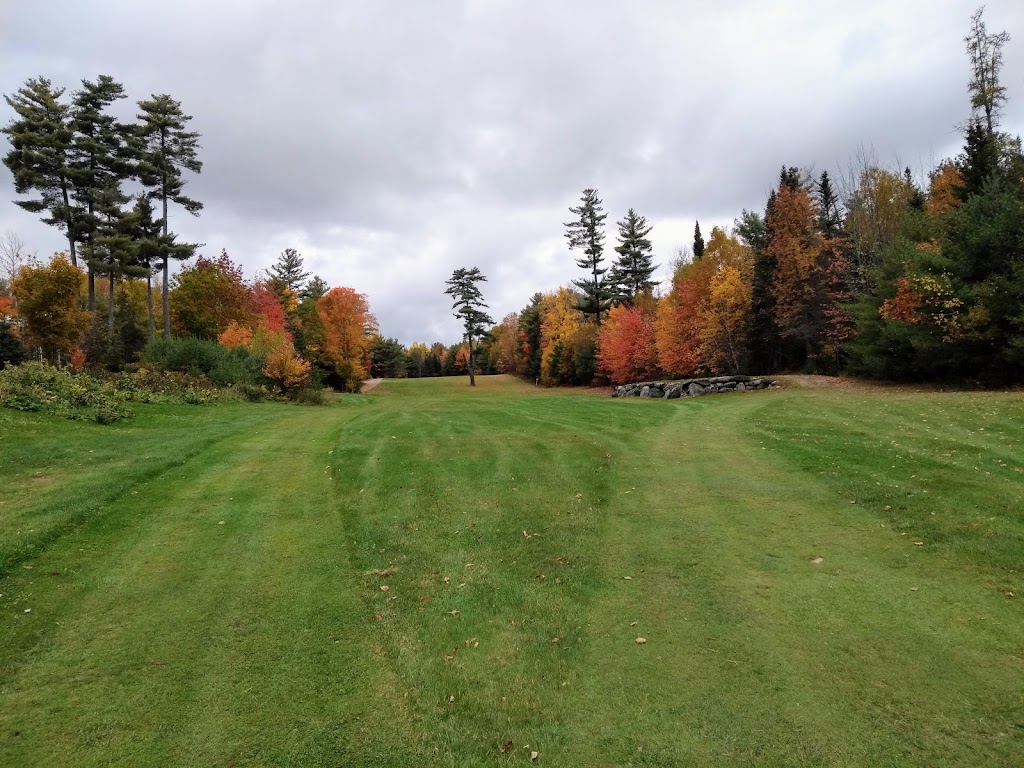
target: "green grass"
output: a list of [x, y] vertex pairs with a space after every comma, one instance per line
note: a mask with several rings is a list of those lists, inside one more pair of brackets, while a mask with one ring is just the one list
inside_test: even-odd
[[0, 410], [0, 766], [461, 766], [528, 764], [576, 766], [1019, 766], [1024, 745], [1024, 402], [1020, 394], [800, 388], [665, 402], [541, 390], [501, 377], [483, 377], [474, 391], [462, 380], [387, 381], [370, 394], [316, 409], [269, 403], [139, 407], [132, 422], [106, 427]]

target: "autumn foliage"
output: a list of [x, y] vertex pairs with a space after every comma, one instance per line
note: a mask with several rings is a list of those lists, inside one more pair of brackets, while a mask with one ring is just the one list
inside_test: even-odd
[[333, 288], [317, 302], [317, 310], [324, 332], [324, 343], [322, 354], [333, 366], [336, 374], [349, 391], [358, 391], [361, 381], [367, 377], [368, 371], [367, 353], [373, 336], [376, 332], [376, 321], [371, 313], [365, 296], [348, 287]]

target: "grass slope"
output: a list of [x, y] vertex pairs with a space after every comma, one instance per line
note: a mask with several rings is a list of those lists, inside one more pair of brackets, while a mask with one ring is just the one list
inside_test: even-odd
[[393, 766], [523, 764], [535, 750], [544, 765], [1014, 765], [1024, 748], [1024, 583], [1024, 406], [1019, 395], [794, 389], [679, 401], [622, 400], [539, 390], [501, 377], [484, 377], [474, 392], [462, 380], [392, 381], [326, 409], [240, 404], [201, 408], [149, 406], [131, 423], [106, 428], [0, 411], [0, 719], [0, 765]]

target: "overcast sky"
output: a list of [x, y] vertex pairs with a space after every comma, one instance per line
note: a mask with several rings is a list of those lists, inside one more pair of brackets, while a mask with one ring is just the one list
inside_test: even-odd
[[[497, 319], [524, 306], [535, 291], [554, 289], [580, 275], [563, 238], [563, 225], [584, 187], [597, 187], [613, 224], [630, 206], [649, 218], [658, 262], [667, 265], [677, 247], [691, 242], [695, 219], [706, 235], [714, 224], [729, 225], [743, 208], [761, 209], [783, 163], [842, 174], [862, 146], [886, 164], [908, 165], [920, 175], [960, 148], [959, 126], [968, 115], [968, 65], [962, 41], [977, 0], [843, 0], [839, 2], [527, 0], [341, 0], [270, 2], [251, 0], [178, 0], [174, 3], [56, 0], [33, 3], [0, 0], [0, 92], [11, 94], [29, 77], [43, 75], [73, 91], [81, 79], [108, 73], [125, 84], [129, 97], [118, 110], [132, 115], [133, 102], [159, 92], [179, 99], [202, 137], [203, 174], [189, 179], [188, 192], [207, 206], [199, 219], [175, 211], [171, 226], [186, 240], [205, 243], [208, 256], [225, 248], [250, 276], [268, 267], [285, 247], [297, 247], [312, 272], [367, 294], [383, 334], [403, 340], [456, 342], [461, 333], [443, 290], [453, 268], [478, 265], [489, 278], [484, 292]], [[1024, 133], [1024, 2], [991, 0], [985, 12], [989, 30], [1011, 33], [1003, 74], [1009, 97], [1003, 126]], [[15, 230], [41, 257], [63, 247], [62, 236], [16, 207], [10, 173], [0, 167], [0, 231]], [[12, 115], [3, 103], [0, 124]]]

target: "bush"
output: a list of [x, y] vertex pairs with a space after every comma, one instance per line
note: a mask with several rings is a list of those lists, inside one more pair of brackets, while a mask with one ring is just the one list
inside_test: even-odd
[[306, 405], [322, 406], [327, 404], [326, 392], [322, 386], [307, 386], [293, 390], [289, 392], [289, 398], [296, 403]]
[[18, 366], [8, 366], [0, 372], [0, 406], [23, 411], [42, 411], [64, 416], [70, 419], [82, 419], [95, 421], [101, 424], [109, 424], [129, 418], [132, 414], [125, 404], [128, 398], [110, 383], [98, 380], [84, 374], [74, 373], [39, 362], [29, 362]]
[[195, 377], [206, 377], [216, 385], [225, 386], [244, 384], [259, 385], [265, 382], [262, 372], [264, 361], [244, 347], [236, 347], [230, 350], [213, 341], [189, 337], [158, 339], [147, 348], [143, 357], [144, 362], [162, 371], [183, 373]]

